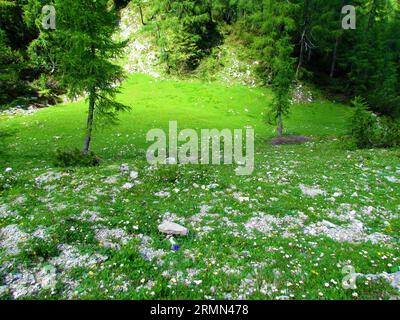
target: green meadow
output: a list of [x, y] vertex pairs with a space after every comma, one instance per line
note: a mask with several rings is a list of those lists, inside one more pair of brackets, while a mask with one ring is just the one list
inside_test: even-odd
[[[101, 159], [100, 166], [91, 168], [61, 168], [54, 165], [54, 155], [57, 149], [80, 148], [83, 143], [87, 104], [84, 100], [42, 109], [31, 115], [0, 118], [0, 127], [12, 133], [0, 159], [1, 176], [3, 187], [0, 191], [0, 298], [5, 299], [332, 299], [392, 299], [399, 296], [398, 288], [388, 275], [399, 273], [400, 195], [400, 151], [396, 149], [357, 150], [345, 139], [353, 111], [351, 107], [319, 98], [310, 103], [292, 105], [290, 117], [284, 120], [286, 134], [310, 136], [311, 141], [304, 144], [273, 146], [271, 142], [276, 129], [262, 121], [272, 102], [272, 92], [267, 89], [202, 83], [195, 81], [162, 80], [135, 74], [124, 83], [117, 100], [130, 106], [131, 110], [120, 114], [118, 124], [110, 126], [97, 125], [94, 132], [92, 149]], [[171, 120], [177, 120], [179, 129], [243, 129], [251, 125], [255, 130], [255, 170], [251, 176], [236, 176], [235, 165], [148, 165], [145, 155], [150, 143], [146, 141], [146, 133], [153, 128], [167, 129]], [[180, 250], [171, 250], [171, 243], [157, 228], [165, 219], [189, 228], [189, 235], [175, 238]], [[359, 275], [350, 289], [342, 284], [349, 268]], [[121, 172], [120, 167], [124, 163], [130, 168], [128, 173]], [[137, 177], [129, 176], [132, 171], [137, 172]]]

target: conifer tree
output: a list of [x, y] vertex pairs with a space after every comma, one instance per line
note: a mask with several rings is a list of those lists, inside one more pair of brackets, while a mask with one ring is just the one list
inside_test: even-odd
[[199, 62], [210, 50], [211, 46], [215, 43], [215, 39], [217, 35], [215, 28], [215, 24], [212, 19], [212, 3], [208, 1], [190, 0], [156, 0], [153, 5], [154, 13], [158, 17], [159, 43], [162, 47], [162, 60], [167, 63], [168, 71], [176, 71], [179, 73], [186, 73], [196, 68]]
[[110, 60], [120, 55], [125, 44], [112, 40], [118, 26], [118, 17], [116, 11], [110, 4], [108, 0], [56, 0], [55, 5], [57, 16], [57, 28], [54, 32], [54, 42], [59, 48], [56, 55], [57, 69], [60, 80], [68, 89], [70, 96], [75, 97], [83, 94], [87, 95], [88, 106], [87, 127], [82, 153], [87, 153], [90, 148], [95, 116], [105, 117], [110, 121], [115, 121], [117, 112], [128, 109], [128, 107], [115, 101], [115, 96], [118, 91], [116, 85], [123, 80], [123, 71], [121, 67], [115, 64]]
[[283, 117], [289, 113], [290, 105], [291, 88], [294, 80], [294, 73], [293, 46], [291, 36], [295, 26], [294, 18], [297, 7], [295, 3], [291, 1], [281, 0], [264, 0], [260, 3], [261, 7], [253, 15], [248, 18], [248, 27], [254, 30], [255, 35], [253, 42], [253, 46], [257, 56], [261, 62], [259, 70], [267, 85], [272, 75], [272, 85], [275, 95], [271, 111], [268, 115], [268, 121], [277, 124], [277, 130], [278, 136], [282, 136], [283, 132]]
[[353, 46], [348, 53], [348, 60], [351, 64], [351, 68], [349, 74], [349, 78], [355, 94], [364, 97], [373, 110], [381, 114], [394, 115], [399, 111], [398, 105], [400, 101], [398, 87], [399, 81], [398, 64], [398, 53], [396, 49], [396, 38], [391, 27], [394, 22], [391, 13], [395, 10], [390, 1], [384, 0], [373, 0], [365, 2], [360, 12], [359, 17], [358, 28], [354, 36], [355, 41]]

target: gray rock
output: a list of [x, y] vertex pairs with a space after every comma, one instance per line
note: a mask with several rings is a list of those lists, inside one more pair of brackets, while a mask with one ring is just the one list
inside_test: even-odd
[[383, 279], [387, 281], [392, 287], [398, 290], [400, 290], [400, 271], [397, 271], [399, 272], [389, 274], [389, 273], [384, 272], [379, 274], [362, 274], [360, 273], [356, 275], [359, 277], [367, 278], [373, 280]]
[[28, 239], [29, 235], [26, 233], [20, 230], [17, 225], [13, 224], [14, 225], [9, 225], [1, 229], [0, 230], [0, 248], [6, 249], [5, 250], [5, 254], [10, 255], [14, 255], [19, 253], [20, 252], [19, 245], [20, 243], [24, 242]]
[[156, 249], [152, 247], [152, 239], [148, 236], [140, 234], [138, 237], [141, 241], [140, 246], [140, 252], [144, 259], [148, 261], [152, 261], [155, 260], [158, 265], [162, 265], [162, 259], [160, 259], [166, 255], [166, 253], [164, 250], [160, 249]]
[[190, 231], [186, 228], [178, 224], [172, 222], [166, 221], [163, 222], [163, 223], [158, 226], [158, 230], [162, 233], [164, 233], [170, 235], [178, 235], [187, 236], [189, 232]]
[[121, 173], [125, 173], [129, 172], [129, 165], [127, 164], [122, 164], [120, 167], [120, 169]]
[[104, 181], [104, 183], [109, 184], [116, 184], [118, 182], [118, 178], [115, 176], [109, 176], [111, 177], [107, 177]]
[[131, 171], [130, 173], [130, 177], [133, 181], [134, 180], [138, 178], [138, 172], [136, 171]]
[[36, 281], [40, 284], [41, 288], [46, 289], [53, 289], [56, 287], [57, 281], [57, 275], [56, 268], [53, 266], [49, 265], [44, 267], [37, 273], [36, 274]]
[[170, 192], [162, 191], [155, 193], [154, 195], [158, 197], [168, 197], [170, 196]]

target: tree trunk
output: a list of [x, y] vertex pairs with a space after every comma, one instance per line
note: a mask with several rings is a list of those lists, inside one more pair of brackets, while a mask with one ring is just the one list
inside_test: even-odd
[[299, 60], [296, 72], [295, 79], [298, 80], [299, 73], [303, 63], [305, 47], [305, 38], [306, 30], [305, 28], [302, 34], [301, 41], [301, 46]]
[[282, 116], [280, 113], [278, 116], [278, 125], [277, 129], [278, 137], [282, 137], [283, 133], [283, 125]]
[[87, 123], [86, 135], [83, 148], [82, 151], [83, 154], [87, 154], [90, 148], [92, 134], [94, 117], [95, 101], [95, 93], [94, 89], [90, 91], [89, 102], [89, 109]]
[[310, 21], [309, 4], [310, 6], [309, 0], [305, 0], [304, 2], [303, 23], [304, 28], [302, 33], [300, 42], [301, 46], [300, 52], [299, 61], [296, 72], [295, 79], [298, 80], [298, 77], [302, 66], [304, 61], [304, 56], [306, 47], [307, 35], [308, 30]]
[[[330, 78], [333, 79], [335, 71], [337, 58], [338, 49], [340, 40], [340, 36], [338, 35], [336, 38], [336, 39], [333, 52], [332, 59], [330, 74]], [[341, 21], [341, 12], [338, 12], [338, 20]], [[341, 8], [342, 7], [345, 5], [345, 0], [342, 0]]]
[[210, 0], [208, 3], [208, 8], [209, 22], [212, 23], [213, 23], [213, 16], [212, 14], [213, 4], [212, 0]]
[[370, 13], [369, 11], [369, 16], [367, 30], [368, 32], [371, 29], [374, 23], [375, 18], [377, 9], [377, 6], [376, 1], [373, 1], [373, 3]]
[[139, 11], [142, 25], [144, 26], [146, 25], [144, 21], [144, 18], [142, 8], [140, 4], [137, 6], [139, 7]]
[[336, 65], [337, 55], [338, 48], [339, 44], [339, 37], [337, 37], [336, 40], [333, 53], [332, 60], [330, 75], [331, 80], [332, 79], [334, 75]]

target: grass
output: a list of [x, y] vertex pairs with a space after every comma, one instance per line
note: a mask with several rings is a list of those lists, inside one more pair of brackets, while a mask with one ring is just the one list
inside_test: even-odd
[[[196, 82], [163, 81], [139, 75], [128, 79], [118, 100], [132, 107], [131, 112], [121, 114], [118, 127], [105, 127], [100, 125], [94, 136], [93, 150], [106, 160], [135, 160], [144, 154], [144, 150], [150, 145], [145, 142], [146, 132], [153, 128], [167, 129], [169, 121], [176, 120], [180, 129], [187, 128], [199, 129], [204, 128], [241, 128], [251, 124], [255, 129], [257, 138], [262, 146], [265, 140], [274, 136], [274, 127], [264, 125], [262, 115], [271, 101], [271, 91], [263, 89], [251, 89], [240, 86], [227, 87], [220, 85], [213, 85]], [[15, 132], [13, 143], [8, 151], [11, 164], [21, 163], [23, 167], [52, 160], [55, 149], [80, 146], [83, 142], [87, 106], [85, 101], [72, 104], [67, 104], [45, 109], [29, 117], [8, 119], [0, 125]], [[312, 107], [299, 105], [293, 108], [292, 116], [287, 121], [288, 133], [301, 133], [307, 135], [316, 135], [320, 137], [345, 133], [348, 118], [350, 114], [348, 107], [327, 102], [316, 102]]]
[[[399, 227], [400, 191], [397, 183], [389, 181], [386, 177], [399, 177], [399, 150], [348, 150], [343, 140], [352, 111], [349, 107], [321, 100], [310, 104], [293, 106], [291, 116], [285, 122], [287, 133], [311, 136], [313, 141], [303, 145], [271, 146], [268, 140], [274, 136], [274, 127], [262, 123], [263, 115], [271, 101], [271, 92], [266, 89], [187, 82], [159, 80], [136, 74], [127, 80], [118, 100], [133, 107], [130, 112], [121, 114], [118, 126], [96, 128], [92, 149], [104, 160], [100, 167], [56, 169], [53, 164], [55, 150], [80, 146], [83, 142], [86, 106], [83, 101], [44, 109], [30, 116], [1, 119], [0, 127], [14, 132], [0, 166], [13, 168], [12, 173], [2, 173], [11, 186], [1, 191], [0, 205], [6, 205], [0, 217], [0, 229], [15, 224], [25, 235], [17, 241], [20, 251], [10, 255], [4, 247], [0, 260], [0, 286], [3, 278], [2, 298], [157, 299], [276, 299], [284, 296], [293, 299], [385, 299], [399, 295], [386, 281], [358, 278], [356, 290], [347, 290], [342, 287], [342, 267], [352, 265], [358, 273], [368, 274], [391, 273], [399, 271]], [[155, 128], [167, 128], [170, 120], [177, 120], [179, 128], [243, 128], [251, 124], [256, 130], [256, 167], [253, 175], [246, 177], [235, 176], [234, 166], [170, 166], [150, 167], [145, 160], [145, 152], [150, 143], [145, 142], [146, 131]], [[182, 248], [176, 252], [170, 250], [170, 243], [156, 228], [165, 217], [189, 227], [189, 236], [175, 239]], [[38, 275], [48, 264], [56, 267], [56, 282], [50, 290], [43, 286], [36, 290], [15, 275]], [[325, 232], [314, 235], [304, 232], [325, 220], [334, 223], [339, 231], [343, 229], [352, 241], [339, 241]], [[120, 173], [119, 166], [127, 162], [131, 169], [140, 173], [132, 189], [122, 189], [129, 177]], [[326, 194], [313, 197], [303, 194], [300, 185], [322, 189]], [[391, 237], [386, 241], [367, 241], [375, 232]], [[59, 263], [60, 257], [80, 261], [71, 267]], [[363, 224], [359, 235], [350, 228], [355, 219]], [[105, 239], [98, 236], [98, 230], [119, 231]], [[42, 238], [32, 236], [36, 230], [45, 230]], [[168, 198], [155, 196], [160, 191], [169, 192]], [[25, 287], [30, 288], [26, 294], [17, 294]], [[67, 251], [61, 244], [77, 251]]]

